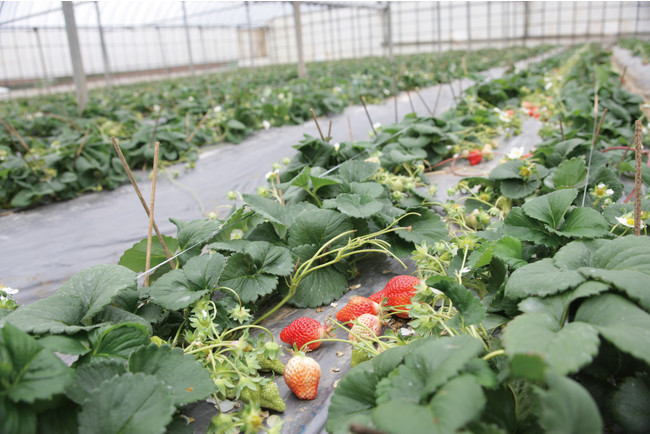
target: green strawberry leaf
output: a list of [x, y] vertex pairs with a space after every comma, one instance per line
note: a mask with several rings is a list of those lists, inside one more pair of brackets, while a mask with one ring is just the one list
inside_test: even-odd
[[571, 188], [579, 187], [584, 184], [587, 172], [584, 157], [575, 157], [568, 160], [562, 161], [553, 174], [552, 181], [556, 189]]
[[541, 183], [538, 179], [520, 180], [522, 179], [506, 179], [501, 181], [499, 187], [503, 196], [512, 199], [521, 199], [535, 192], [540, 187]]
[[384, 205], [370, 196], [366, 195], [361, 196], [357, 194], [341, 193], [334, 199], [328, 199], [323, 202], [323, 208], [336, 208], [342, 213], [350, 217], [359, 218], [369, 218], [378, 212], [383, 209]]
[[[52, 351], [43, 347], [38, 341], [10, 323], [5, 323], [0, 330], [0, 373], [2, 380], [2, 395], [7, 398], [0, 399], [0, 403], [6, 399], [14, 403], [24, 402], [30, 404], [37, 400], [46, 400], [63, 392], [65, 388], [74, 381], [74, 371], [65, 365]], [[20, 408], [13, 408], [12, 412], [17, 411], [21, 413]]]
[[338, 168], [338, 174], [346, 183], [361, 182], [365, 181], [372, 176], [379, 170], [380, 166], [378, 163], [353, 160], [347, 160]]
[[89, 363], [84, 363], [78, 366], [76, 370], [76, 377], [74, 383], [69, 386], [66, 390], [66, 395], [73, 401], [80, 405], [87, 399], [91, 397], [94, 391], [98, 389], [101, 383], [114, 377], [119, 376], [127, 372], [127, 363], [125, 359], [111, 358], [92, 358]]
[[617, 422], [624, 428], [625, 432], [642, 434], [647, 431], [648, 426], [650, 426], [650, 376], [646, 373], [637, 373], [635, 377], [626, 378], [620, 385], [617, 390], [611, 398], [611, 404], [612, 412]]
[[78, 417], [80, 432], [95, 432], [99, 426], [103, 432], [112, 433], [131, 432], [164, 433], [166, 427], [172, 419], [175, 409], [172, 397], [169, 393], [167, 387], [152, 375], [126, 373], [120, 376], [113, 377], [101, 383], [97, 390], [83, 404]]
[[519, 299], [534, 296], [539, 296], [543, 297], [559, 293], [577, 286], [581, 283], [586, 280], [582, 274], [574, 270], [565, 270], [558, 268], [550, 258], [546, 258], [536, 262], [522, 267], [514, 271], [508, 280], [505, 287], [505, 295], [510, 298], [515, 299]]
[[597, 353], [599, 346], [598, 331], [591, 325], [579, 322], [572, 322], [563, 327], [553, 318], [543, 313], [527, 313], [517, 317], [508, 324], [504, 331], [503, 340], [506, 352], [510, 357], [520, 353], [528, 355], [535, 354], [540, 355], [547, 364], [563, 375], [574, 373], [591, 362]]
[[548, 390], [538, 390], [542, 411], [539, 419], [539, 423], [545, 431], [562, 434], [581, 433], [600, 434], [603, 430], [603, 422], [597, 405], [587, 390], [577, 382], [554, 372], [550, 370], [547, 374]]
[[168, 391], [172, 395], [175, 405], [178, 406], [206, 398], [215, 391], [215, 387], [208, 371], [191, 355], [185, 355], [180, 348], [172, 348], [167, 345], [159, 346], [151, 344], [137, 349], [130, 354], [128, 361], [128, 371], [134, 373], [143, 373], [156, 377], [160, 383], [168, 386]]
[[485, 317], [487, 312], [485, 307], [477, 297], [467, 288], [459, 284], [454, 280], [449, 278], [445, 279], [436, 279], [435, 277], [427, 280], [427, 285], [434, 287], [443, 292], [449, 297], [461, 318], [464, 325], [467, 326], [480, 323]]
[[[138, 273], [145, 271], [147, 244], [147, 239], [145, 238], [132, 246], [130, 249], [126, 250], [119, 260], [118, 264]], [[163, 247], [157, 237], [152, 237], [150, 267], [152, 268], [167, 260]], [[176, 251], [178, 243], [175, 238], [162, 235], [163, 239], [168, 249], [172, 255]], [[152, 283], [161, 275], [171, 270], [171, 266], [167, 264], [154, 272], [150, 277], [150, 283]]]
[[411, 215], [402, 219], [399, 224], [401, 227], [410, 228], [406, 230], [398, 230], [396, 233], [399, 237], [407, 241], [417, 244], [424, 242], [431, 246], [443, 240], [449, 240], [448, 229], [441, 217], [432, 210], [424, 209], [415, 209], [409, 211], [415, 211], [421, 215]]
[[[349, 218], [337, 212], [331, 210], [321, 209], [303, 213], [299, 215], [289, 229], [289, 236], [288, 243], [291, 248], [303, 245], [316, 245], [321, 246], [332, 240], [335, 237], [345, 232], [352, 230], [353, 226]], [[347, 238], [345, 237], [334, 242], [332, 247], [339, 247], [347, 242]]]
[[575, 320], [590, 324], [597, 329], [602, 336], [622, 351], [630, 354], [650, 364], [650, 315], [626, 299], [618, 295], [610, 293], [605, 293], [588, 299], [581, 304], [576, 313]]
[[250, 303], [255, 302], [258, 298], [271, 293], [276, 287], [278, 283], [278, 277], [270, 274], [264, 273], [255, 262], [255, 260], [249, 253], [236, 253], [228, 258], [228, 262], [221, 275], [220, 284], [233, 290], [239, 295], [243, 303]]
[[93, 331], [89, 336], [92, 349], [91, 355], [94, 357], [114, 357], [127, 358], [131, 352], [140, 346], [147, 345], [150, 341], [150, 333], [148, 329], [141, 324], [129, 323], [122, 323], [102, 329]]
[[557, 247], [561, 244], [559, 237], [553, 234], [550, 234], [546, 226], [541, 222], [526, 215], [521, 208], [513, 208], [504, 220], [503, 230], [505, 234], [524, 241], [528, 241], [550, 247]]
[[568, 213], [566, 219], [558, 230], [548, 227], [549, 231], [561, 236], [568, 237], [575, 237], [594, 238], [606, 236], [609, 232], [609, 225], [603, 216], [597, 211], [593, 209], [580, 207], [574, 209]]
[[542, 222], [554, 229], [558, 229], [569, 207], [579, 192], [575, 189], [560, 190], [538, 197], [527, 202], [522, 207], [523, 211], [529, 216]]

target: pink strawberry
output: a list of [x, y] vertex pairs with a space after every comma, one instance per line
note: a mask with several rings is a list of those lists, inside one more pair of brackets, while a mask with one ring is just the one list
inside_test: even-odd
[[[411, 298], [415, 292], [414, 286], [421, 283], [419, 279], [413, 276], [407, 275], [400, 275], [392, 278], [386, 285], [384, 289], [368, 297], [373, 300], [387, 298], [386, 306], [399, 306], [411, 304]], [[403, 307], [395, 310], [399, 312], [396, 315], [403, 318], [408, 318], [407, 309]]]
[[[307, 317], [300, 317], [283, 329], [280, 335], [280, 339], [291, 346], [296, 345], [298, 349], [302, 349], [303, 345], [311, 341], [322, 339], [327, 333], [327, 329], [317, 320]], [[321, 342], [313, 342], [305, 347], [303, 351], [310, 351], [318, 348], [321, 344]]]
[[370, 314], [362, 314], [354, 322], [349, 335], [349, 340], [354, 341], [360, 338], [363, 339], [373, 339], [381, 334], [381, 322], [378, 316]]
[[336, 313], [336, 320], [342, 322], [347, 322], [350, 326], [352, 325], [351, 321], [364, 314], [368, 314], [377, 315], [380, 307], [378, 303], [365, 297], [355, 296], [348, 302], [349, 303]]
[[321, 369], [319, 363], [312, 358], [306, 356], [301, 352], [297, 352], [285, 365], [283, 376], [286, 383], [290, 390], [300, 399], [313, 400], [317, 395], [318, 386], [321, 375]]

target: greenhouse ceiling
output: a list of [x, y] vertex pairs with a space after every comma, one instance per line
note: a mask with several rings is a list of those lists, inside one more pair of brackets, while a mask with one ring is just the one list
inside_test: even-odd
[[[187, 15], [188, 25], [199, 26], [219, 26], [230, 27], [247, 26], [249, 12], [251, 26], [256, 27], [264, 26], [269, 20], [291, 13], [291, 2], [282, 2], [272, 1], [268, 2], [190, 1], [186, 2], [176, 1], [102, 1], [98, 2], [88, 1], [73, 2], [78, 27], [96, 27], [98, 13], [95, 3], [97, 3], [102, 26], [109, 27], [180, 26], [184, 24], [184, 14]], [[0, 28], [31, 28], [64, 27], [64, 20], [61, 11], [61, 2], [53, 1], [2, 1], [0, 5]], [[381, 8], [383, 2], [301, 2], [305, 12], [330, 7], [355, 7]]]

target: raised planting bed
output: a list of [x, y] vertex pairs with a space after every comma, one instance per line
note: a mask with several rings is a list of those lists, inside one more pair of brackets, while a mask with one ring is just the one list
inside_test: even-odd
[[[644, 432], [649, 424], [650, 300], [646, 283], [650, 275], [650, 243], [646, 230], [650, 204], [643, 196], [648, 160], [641, 147], [640, 98], [626, 91], [609, 63], [609, 54], [594, 46], [581, 46], [495, 80], [476, 83], [453, 109], [437, 117], [408, 116], [398, 123], [375, 128], [373, 140], [335, 143], [326, 138], [305, 137], [288, 163], [270, 175], [268, 185], [257, 194], [244, 194], [226, 219], [176, 220], [178, 235], [164, 240], [179, 257], [150, 273], [150, 286], [138, 286], [138, 276], [146, 267], [142, 242], [127, 251], [117, 265], [94, 266], [75, 275], [52, 296], [4, 314], [0, 336], [3, 358], [2, 421], [4, 432], [33, 432], [47, 422], [50, 431], [242, 432], [405, 432]], [[285, 328], [300, 316], [321, 322], [337, 314], [354, 295], [373, 295], [396, 275], [411, 275], [410, 283], [388, 286], [385, 293], [371, 297], [385, 305], [383, 332], [373, 333], [376, 322], [330, 320], [336, 335], [299, 344], [321, 343], [307, 355], [320, 363], [320, 383], [314, 400], [298, 400], [279, 377], [262, 371], [277, 359], [288, 363], [288, 347], [278, 354]], [[442, 195], [437, 193], [430, 170], [445, 168], [462, 179]], [[539, 128], [542, 142], [520, 145], [518, 133]], [[154, 241], [154, 265], [165, 263], [160, 244]], [[53, 351], [79, 357], [68, 368]], [[634, 195], [622, 180], [630, 173], [635, 174]]]

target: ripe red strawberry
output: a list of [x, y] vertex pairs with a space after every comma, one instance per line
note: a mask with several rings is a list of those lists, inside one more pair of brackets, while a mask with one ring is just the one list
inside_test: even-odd
[[479, 164], [482, 160], [482, 153], [479, 149], [475, 149], [470, 151], [468, 157], [467, 157], [469, 162], [471, 166]]
[[368, 314], [362, 314], [352, 326], [349, 336], [349, 340], [354, 341], [358, 339], [373, 339], [381, 334], [381, 321], [376, 315]]
[[[280, 339], [291, 346], [296, 345], [298, 349], [302, 349], [303, 345], [311, 341], [322, 339], [327, 333], [327, 329], [317, 320], [307, 317], [300, 317], [283, 329], [280, 335]], [[306, 346], [303, 350], [308, 351], [314, 350], [320, 346], [322, 342], [315, 342]]]
[[317, 395], [318, 386], [321, 375], [321, 369], [319, 364], [313, 359], [298, 351], [286, 364], [283, 375], [285, 381], [290, 390], [300, 399], [313, 400]]
[[[411, 298], [415, 292], [414, 286], [421, 283], [419, 279], [413, 276], [407, 275], [399, 275], [389, 280], [384, 289], [370, 296], [369, 298], [376, 301], [378, 299], [381, 301], [384, 297], [387, 298], [386, 306], [397, 306], [411, 304]], [[408, 318], [407, 308], [398, 308], [397, 310], [402, 312], [396, 315], [403, 318]]]
[[378, 303], [368, 298], [359, 296], [355, 296], [350, 299], [349, 303], [336, 313], [336, 320], [342, 322], [347, 322], [350, 326], [352, 325], [351, 321], [364, 314], [368, 314], [377, 315], [380, 307]]

